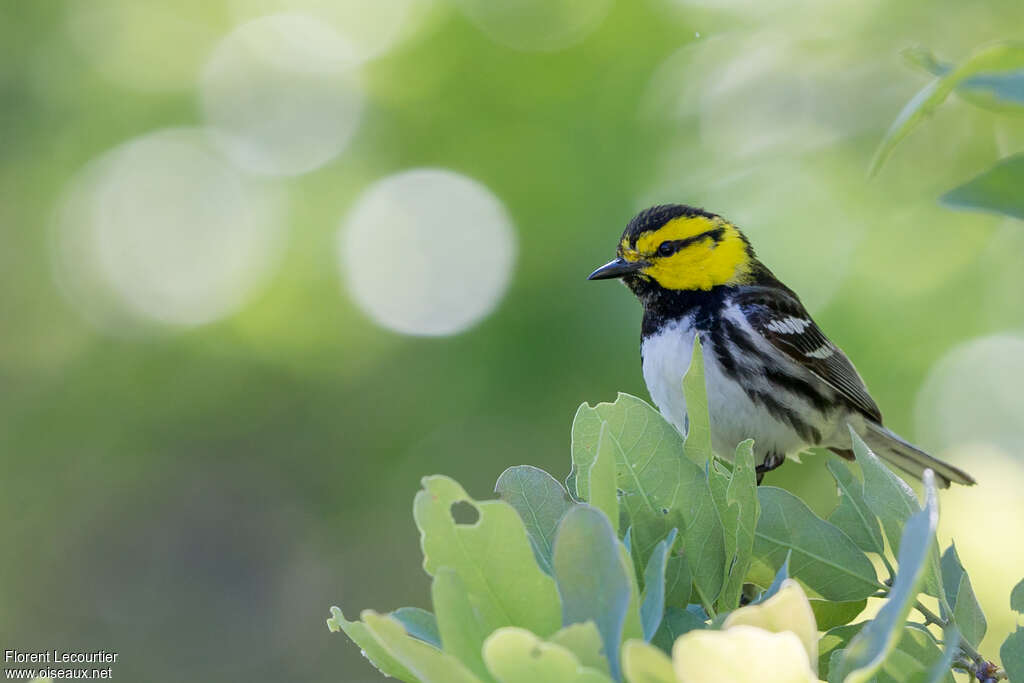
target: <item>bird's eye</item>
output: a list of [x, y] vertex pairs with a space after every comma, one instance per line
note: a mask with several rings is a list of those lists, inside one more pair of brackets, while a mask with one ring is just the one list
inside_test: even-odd
[[668, 241], [662, 242], [658, 248], [658, 254], [663, 257], [672, 255], [676, 250], [677, 245], [674, 242]]

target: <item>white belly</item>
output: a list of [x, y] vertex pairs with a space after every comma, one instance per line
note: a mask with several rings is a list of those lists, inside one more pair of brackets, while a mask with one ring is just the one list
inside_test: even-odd
[[[712, 341], [708, 335], [701, 335], [713, 448], [718, 455], [731, 459], [737, 443], [749, 438], [755, 439], [755, 462], [761, 462], [766, 455], [773, 453], [781, 455], [798, 452], [809, 445], [787, 424], [775, 418], [761, 405], [752, 401], [743, 388], [724, 372], [717, 360]], [[664, 417], [684, 435], [687, 429], [686, 404], [682, 389], [682, 382], [690, 363], [695, 334], [689, 317], [664, 327], [660, 333], [649, 337], [642, 343], [643, 375], [652, 399]]]

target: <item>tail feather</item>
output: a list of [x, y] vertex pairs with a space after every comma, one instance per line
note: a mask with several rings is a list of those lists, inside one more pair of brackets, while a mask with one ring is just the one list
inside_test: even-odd
[[935, 472], [937, 486], [948, 488], [951, 482], [966, 485], [973, 485], [977, 482], [973, 477], [957, 467], [937, 459], [908, 442], [890, 430], [879, 424], [866, 420], [867, 428], [862, 436], [865, 442], [880, 458], [920, 479], [925, 469], [931, 469]]

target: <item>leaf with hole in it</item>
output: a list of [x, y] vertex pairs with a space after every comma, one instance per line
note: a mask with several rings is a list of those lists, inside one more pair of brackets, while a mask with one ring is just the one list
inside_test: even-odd
[[[434, 576], [441, 567], [448, 567], [458, 574], [486, 631], [491, 632], [504, 625], [521, 626], [544, 636], [554, 633], [562, 624], [555, 581], [539, 568], [522, 520], [514, 508], [502, 500], [475, 502], [457, 482], [442, 475], [423, 478], [423, 489], [415, 496], [414, 517], [420, 531], [425, 571]], [[480, 517], [473, 525], [457, 524], [451, 514], [452, 505], [461, 502], [472, 504]]]
[[867, 604], [867, 599], [839, 602], [811, 599], [810, 603], [819, 629], [825, 631], [835, 627], [848, 624], [863, 612]]
[[483, 643], [489, 632], [481, 622], [471, 603], [464, 585], [456, 572], [446, 567], [441, 567], [435, 575], [431, 587], [432, 602], [436, 613], [437, 628], [444, 651], [454, 656], [484, 681], [492, 680], [482, 659], [481, 650]]
[[360, 621], [347, 621], [339, 607], [333, 606], [331, 610], [332, 616], [327, 621], [328, 628], [332, 632], [342, 631], [359, 647], [370, 663], [386, 676], [398, 679], [407, 683], [420, 683], [420, 679], [388, 652], [376, 639], [364, 623]]
[[1006, 41], [982, 48], [945, 75], [934, 80], [908, 102], [892, 124], [878, 148], [868, 172], [872, 175], [879, 170], [897, 144], [946, 100], [950, 93], [967, 79], [978, 74], [1000, 75], [1024, 69], [1024, 43]]
[[702, 469], [712, 460], [713, 452], [711, 442], [710, 420], [706, 394], [705, 368], [700, 337], [696, 335], [694, 342], [690, 363], [684, 376], [682, 388], [687, 412], [687, 428], [684, 454], [692, 462]]
[[392, 617], [365, 610], [361, 615], [361, 620], [377, 642], [396, 660], [410, 671], [421, 683], [479, 683], [479, 679], [475, 676], [455, 657], [408, 635], [402, 625]]
[[394, 610], [390, 615], [401, 623], [409, 635], [436, 647], [441, 647], [436, 618], [429, 611], [413, 607], [404, 607]]
[[668, 555], [677, 535], [677, 529], [672, 529], [667, 537], [658, 543], [651, 555], [644, 573], [644, 592], [640, 609], [644, 640], [649, 642], [659, 628], [664, 613], [666, 588], [666, 567]]
[[870, 680], [886, 661], [900, 637], [908, 615], [916, 600], [919, 589], [925, 578], [932, 549], [935, 545], [935, 532], [938, 520], [937, 494], [935, 489], [933, 472], [926, 470], [924, 477], [926, 500], [924, 508], [911, 516], [904, 528], [898, 557], [899, 569], [889, 593], [888, 599], [876, 617], [859, 632], [846, 649], [841, 665], [844, 683], [859, 683]]
[[707, 623], [700, 616], [689, 610], [673, 606], [668, 606], [665, 611], [662, 622], [658, 631], [652, 639], [651, 643], [670, 655], [672, 646], [678, 637], [692, 630], [707, 628]]
[[758, 492], [761, 514], [756, 533], [754, 552], [755, 561], [767, 568], [774, 570], [782, 566], [788, 554], [790, 555], [789, 574], [827, 600], [846, 601], [863, 599], [880, 588], [873, 564], [847, 535], [839, 529], [818, 517], [797, 497], [785, 490], [762, 485]]
[[881, 555], [884, 551], [884, 543], [878, 520], [864, 499], [864, 487], [846, 464], [831, 457], [826, 464], [836, 482], [839, 494], [839, 503], [827, 520], [841, 529], [865, 552], [873, 552]]
[[606, 674], [610, 673], [608, 661], [604, 654], [604, 649], [600, 635], [594, 622], [588, 621], [584, 623], [572, 624], [561, 629], [548, 639], [549, 642], [562, 646], [574, 654], [583, 666], [594, 669]]
[[561, 518], [574, 503], [560, 483], [544, 470], [526, 465], [507, 468], [496, 481], [495, 492], [518, 512], [525, 526], [538, 563], [546, 573], [551, 574], [551, 554], [555, 531]]
[[[635, 566], [644, 568], [654, 548], [674, 527], [680, 529], [684, 547], [700, 548], [702, 552], [686, 553], [695, 585], [709, 606], [721, 590], [725, 557], [723, 529], [704, 471], [682, 456], [682, 437], [653, 407], [635, 397], [620, 393], [614, 403], [601, 403], [595, 407], [581, 406], [574, 421], [573, 436], [574, 471], [581, 473], [588, 470], [596, 456], [602, 421], [606, 423], [616, 451], [617, 486], [621, 493], [619, 503], [629, 516], [631, 527], [631, 550]], [[577, 476], [577, 488], [585, 495], [581, 476]]]
[[[913, 491], [906, 482], [885, 465], [867, 446], [861, 438], [851, 429], [851, 436], [856, 459], [862, 470], [864, 478], [863, 492], [865, 502], [879, 520], [893, 552], [899, 554], [904, 531], [904, 526], [911, 516], [919, 512], [921, 508]], [[924, 592], [940, 599], [940, 603], [947, 601], [942, 583], [938, 545], [933, 542], [923, 585]]]
[[970, 644], [977, 647], [983, 638], [987, 629], [987, 621], [973, 590], [971, 582], [960, 561], [953, 543], [941, 557], [941, 570], [945, 593], [952, 611], [953, 622], [957, 625], [961, 636]]
[[[1002, 73], [980, 73], [965, 79], [955, 89], [956, 94], [976, 106], [999, 112], [1019, 114], [1024, 103], [1024, 68]], [[901, 53], [908, 61], [934, 76], [945, 76], [955, 68], [953, 64], [938, 60], [930, 50], [922, 47], [904, 49]]]
[[1003, 159], [974, 178], [944, 194], [940, 199], [940, 203], [956, 208], [984, 211], [1008, 216], [1024, 221], [1024, 194], [1021, 190], [1024, 185], [1024, 154], [1018, 154]]
[[619, 650], [632, 592], [629, 575], [620, 550], [620, 545], [606, 517], [598, 510], [587, 505], [576, 505], [564, 516], [559, 526], [554, 543], [553, 563], [562, 609], [562, 623], [566, 625], [593, 621], [599, 631], [613, 677], [619, 678]]
[[677, 683], [671, 660], [659, 649], [642, 641], [636, 640], [628, 640], [623, 647], [623, 672], [628, 683]]
[[599, 671], [583, 666], [573, 653], [558, 644], [544, 641], [534, 634], [524, 629], [512, 627], [505, 627], [488, 636], [483, 648], [483, 657], [492, 676], [501, 683], [611, 683], [611, 679]]

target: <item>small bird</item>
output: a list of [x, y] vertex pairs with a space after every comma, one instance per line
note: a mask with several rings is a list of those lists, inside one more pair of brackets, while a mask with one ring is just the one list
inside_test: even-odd
[[687, 409], [681, 383], [690, 363], [695, 336], [699, 335], [702, 344], [713, 450], [730, 455], [740, 441], [753, 437], [758, 480], [784, 462], [787, 456], [809, 447], [824, 447], [845, 458], [853, 459], [851, 427], [879, 457], [919, 478], [927, 467], [935, 472], [937, 484], [975, 484], [975, 480], [959, 468], [934, 458], [883, 426], [882, 414], [850, 360], [818, 327], [793, 291], [783, 284], [758, 260], [748, 239], [737, 227], [720, 216], [691, 206], [673, 204], [652, 207], [639, 213], [626, 226], [617, 249], [617, 257], [588, 275], [590, 280], [622, 279], [643, 305], [641, 356], [643, 375], [651, 397], [665, 418], [684, 434], [687, 429]]

